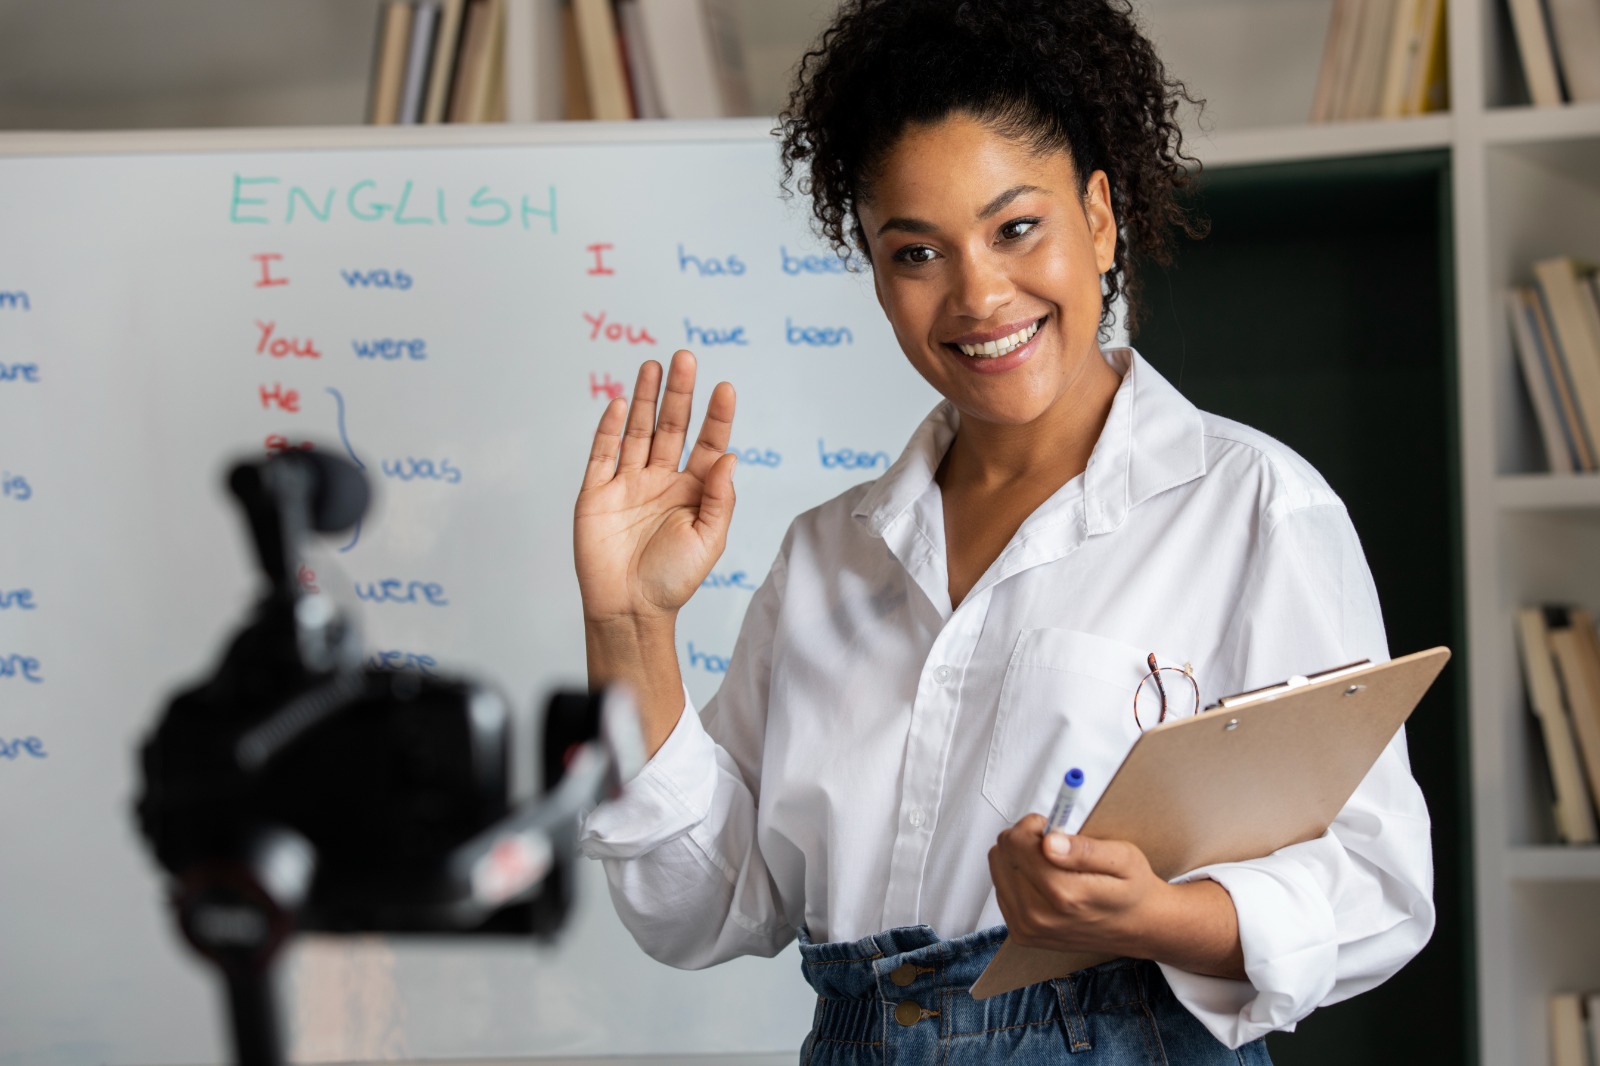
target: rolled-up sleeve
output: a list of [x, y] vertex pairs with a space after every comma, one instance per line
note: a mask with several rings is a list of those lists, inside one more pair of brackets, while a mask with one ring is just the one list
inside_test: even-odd
[[[1403, 729], [1390, 743], [1326, 833], [1254, 861], [1206, 866], [1176, 880], [1212, 879], [1228, 889], [1237, 913], [1247, 982], [1208, 977], [1162, 966], [1175, 994], [1216, 1037], [1233, 1048], [1278, 1029], [1288, 1030], [1317, 1007], [1345, 999], [1383, 982], [1420, 951], [1432, 934], [1435, 918], [1429, 817], [1422, 794], [1411, 774]], [[1375, 589], [1354, 531], [1342, 506], [1335, 503], [1290, 510], [1267, 528], [1227, 654], [1247, 688], [1360, 659], [1385, 660], [1388, 655]]]
[[760, 755], [763, 741], [773, 624], [781, 595], [783, 568], [781, 556], [747, 610], [724, 683], [701, 716], [685, 694], [685, 707], [672, 733], [617, 799], [598, 806], [583, 822], [579, 845], [586, 855], [603, 861], [615, 909], [641, 948], [658, 960], [681, 968], [699, 969], [745, 954], [773, 956], [796, 936], [760, 851], [757, 836]]

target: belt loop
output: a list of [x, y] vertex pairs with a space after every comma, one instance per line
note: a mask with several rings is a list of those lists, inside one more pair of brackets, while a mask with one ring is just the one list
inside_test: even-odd
[[1088, 1035], [1086, 1023], [1080, 1008], [1077, 992], [1072, 976], [1068, 976], [1051, 980], [1057, 995], [1060, 1012], [1071, 1052], [1075, 1053], [1092, 1050], [1093, 1046]]

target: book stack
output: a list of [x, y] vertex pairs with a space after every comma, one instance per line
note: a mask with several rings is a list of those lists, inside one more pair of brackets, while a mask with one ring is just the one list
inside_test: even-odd
[[513, 0], [385, 0], [380, 9], [367, 115], [368, 124], [422, 124], [495, 121], [505, 118], [507, 23]]
[[1554, 1066], [1597, 1066], [1600, 1062], [1600, 992], [1561, 992], [1552, 996], [1549, 1002], [1549, 1014], [1551, 1045], [1551, 1061]]
[[1597, 831], [1597, 812], [1600, 808], [1600, 642], [1593, 616], [1584, 609], [1547, 605], [1517, 611], [1517, 634], [1529, 704], [1539, 727], [1547, 760], [1557, 835], [1567, 844], [1594, 844], [1600, 841]]
[[1506, 299], [1517, 355], [1551, 471], [1559, 473], [1594, 472], [1600, 462], [1600, 316], [1600, 281], [1594, 266], [1566, 255], [1533, 263], [1534, 284], [1516, 285], [1507, 290]]
[[729, 117], [751, 113], [743, 40], [734, 0], [572, 0], [567, 56], [569, 89], [565, 117], [608, 119], [681, 119]]
[[[564, 0], [560, 6], [563, 117], [571, 119], [707, 118], [751, 113], [736, 0]], [[529, 122], [537, 120], [535, 79], [541, 56], [558, 52], [537, 50], [539, 13], [559, 0], [385, 0], [380, 11], [367, 118], [372, 125], [453, 122]]]
[[1535, 106], [1559, 106], [1565, 103], [1600, 101], [1600, 0], [1507, 0], [1529, 97]]
[[1334, 0], [1310, 120], [1314, 123], [1359, 119], [1394, 118], [1448, 109], [1447, 41], [1445, 36], [1446, 0]]

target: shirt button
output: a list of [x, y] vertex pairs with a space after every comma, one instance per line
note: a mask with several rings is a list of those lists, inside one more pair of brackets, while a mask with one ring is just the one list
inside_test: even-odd
[[920, 828], [926, 822], [926, 816], [924, 810], [919, 807], [914, 807], [909, 811], [908, 818], [911, 825], [915, 828]]
[[936, 683], [942, 685], [947, 684], [953, 675], [952, 669], [948, 666], [941, 665], [933, 672], [933, 677]]

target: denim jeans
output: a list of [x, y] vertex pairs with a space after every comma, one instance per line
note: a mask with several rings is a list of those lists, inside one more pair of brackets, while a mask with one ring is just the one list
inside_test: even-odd
[[1158, 966], [1148, 961], [1120, 959], [983, 1000], [975, 1000], [968, 992], [1006, 936], [1003, 925], [953, 940], [941, 940], [928, 925], [890, 929], [853, 943], [812, 944], [802, 930], [800, 947], [804, 976], [819, 996], [812, 1028], [801, 1049], [800, 1066], [957, 1066], [998, 1063], [1026, 1066], [1064, 1062], [1076, 1066], [1127, 1066], [1153, 1064], [1271, 1064], [1263, 1040], [1232, 1051], [1219, 1042], [1175, 999]]

